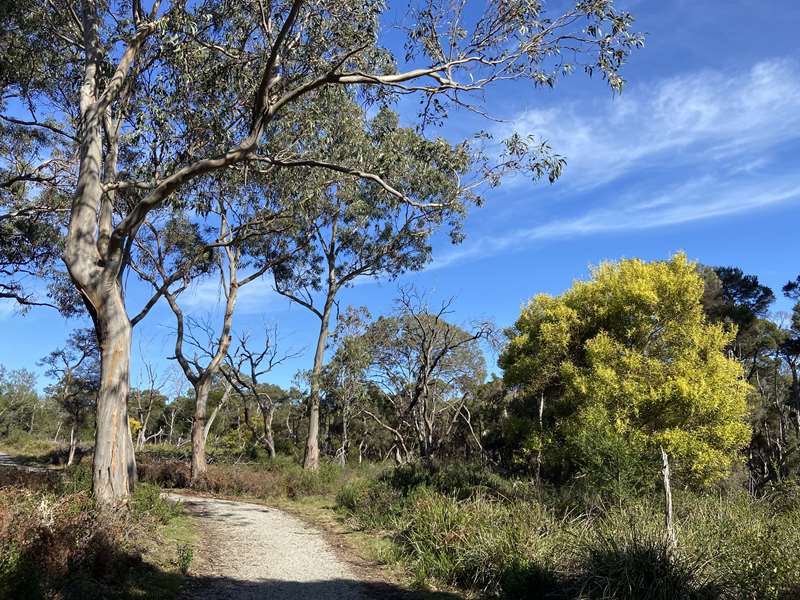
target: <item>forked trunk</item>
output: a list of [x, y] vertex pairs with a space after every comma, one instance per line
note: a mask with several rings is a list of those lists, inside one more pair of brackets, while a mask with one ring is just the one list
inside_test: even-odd
[[101, 505], [114, 506], [124, 502], [131, 493], [136, 476], [136, 469], [133, 445], [128, 423], [127, 400], [129, 389], [129, 371], [131, 340], [131, 325], [125, 311], [120, 289], [115, 285], [106, 290], [106, 296], [96, 315], [96, 328], [101, 355], [101, 379], [97, 402], [95, 449], [93, 465], [93, 494]]
[[210, 379], [201, 379], [195, 386], [195, 392], [196, 398], [195, 411], [192, 428], [192, 449], [191, 472], [191, 483], [194, 485], [204, 478], [207, 470], [207, 466], [205, 449], [206, 443], [205, 424], [206, 426], [208, 396], [210, 389], [211, 383]]

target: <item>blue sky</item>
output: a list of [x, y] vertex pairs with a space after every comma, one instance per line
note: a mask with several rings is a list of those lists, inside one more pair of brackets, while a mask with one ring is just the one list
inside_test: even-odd
[[[523, 83], [509, 84], [487, 96], [487, 105], [503, 122], [491, 126], [499, 135], [512, 130], [543, 136], [568, 162], [564, 175], [555, 185], [512, 179], [486, 195], [486, 205], [468, 216], [465, 242], [454, 247], [442, 236], [436, 240], [433, 264], [423, 272], [408, 275], [395, 282], [365, 282], [342, 293], [342, 304], [366, 305], [375, 316], [390, 309], [399, 283], [413, 283], [435, 300], [456, 297], [452, 319], [462, 324], [489, 317], [502, 327], [513, 323], [521, 305], [537, 292], [559, 293], [587, 273], [588, 265], [623, 257], [662, 259], [679, 250], [706, 264], [739, 266], [776, 290], [800, 271], [800, 114], [800, 51], [795, 26], [800, 20], [800, 4], [793, 0], [642, 0], [619, 3], [637, 15], [636, 29], [648, 33], [645, 48], [635, 53], [624, 72], [628, 83], [622, 96], [613, 96], [599, 79], [590, 80], [579, 73], [552, 90], [533, 89]], [[296, 369], [309, 368], [317, 323], [311, 314], [272, 293], [268, 281], [254, 283], [244, 290], [234, 329], [258, 336], [265, 326], [278, 325], [283, 348], [306, 352], [274, 372], [274, 383], [289, 384]], [[81, 322], [66, 322], [47, 309], [35, 309], [20, 317], [9, 304], [0, 304], [0, 329], [6, 342], [0, 345], [0, 365], [41, 371], [34, 362], [64, 341], [69, 330]], [[135, 332], [133, 379], [138, 380], [142, 355], [168, 369], [173, 321], [167, 307], [159, 306]], [[198, 284], [184, 300], [189, 310], [201, 314], [213, 311], [219, 299], [213, 280]], [[472, 116], [456, 114], [448, 127], [455, 131], [472, 126]], [[141, 289], [132, 288], [129, 299], [132, 306], [142, 299]], [[790, 304], [780, 299], [774, 309], [787, 310]]]

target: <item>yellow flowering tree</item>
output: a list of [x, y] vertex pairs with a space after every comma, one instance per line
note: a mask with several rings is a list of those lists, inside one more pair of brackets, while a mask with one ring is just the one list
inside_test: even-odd
[[508, 331], [509, 341], [500, 359], [506, 382], [541, 404], [542, 420], [531, 428], [529, 444], [542, 449], [551, 469], [587, 477], [618, 476], [623, 464], [652, 465], [661, 446], [668, 452], [678, 473], [688, 482], [706, 485], [725, 477], [740, 450], [750, 439], [746, 422], [748, 386], [739, 363], [726, 355], [725, 349], [735, 335], [735, 329], [707, 322], [701, 303], [705, 286], [694, 264], [678, 253], [667, 261], [647, 262], [635, 259], [603, 264], [592, 270], [590, 281], [578, 281], [560, 297], [538, 295], [523, 310], [515, 326]]

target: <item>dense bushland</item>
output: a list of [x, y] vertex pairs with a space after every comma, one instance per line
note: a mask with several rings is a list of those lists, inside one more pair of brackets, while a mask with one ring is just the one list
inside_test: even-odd
[[[800, 486], [786, 481], [755, 497], [734, 486], [698, 493], [679, 488], [674, 495], [678, 546], [672, 549], [664, 532], [663, 500], [657, 486], [623, 494], [605, 490], [592, 494], [579, 484], [569, 489], [502, 475], [486, 467], [463, 463], [391, 466], [372, 464], [345, 467], [327, 462], [316, 473], [303, 470], [298, 461], [280, 458], [258, 464], [211, 464], [202, 489], [216, 494], [272, 500], [278, 498], [322, 500], [321, 505], [329, 506], [333, 497], [338, 514], [347, 526], [388, 540], [377, 558], [404, 568], [418, 585], [462, 589], [487, 597], [576, 599], [613, 598], [632, 599], [713, 598], [790, 599], [800, 594]], [[185, 462], [144, 459], [140, 470], [143, 480], [170, 487], [189, 486], [189, 470]]]

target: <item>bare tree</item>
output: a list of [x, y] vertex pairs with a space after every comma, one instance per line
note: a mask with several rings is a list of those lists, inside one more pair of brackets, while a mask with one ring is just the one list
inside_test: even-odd
[[160, 428], [157, 433], [147, 436], [150, 429], [152, 412], [160, 404], [164, 405], [166, 399], [160, 391], [166, 386], [166, 377], [158, 375], [154, 366], [149, 362], [143, 359], [144, 379], [144, 388], [139, 390], [131, 390], [129, 398], [129, 406], [131, 406], [140, 425], [135, 444], [136, 451], [142, 450], [147, 441], [158, 436], [164, 430]]
[[424, 297], [412, 289], [401, 290], [396, 316], [379, 318], [367, 331], [372, 355], [368, 377], [382, 392], [383, 401], [388, 405], [382, 418], [376, 411], [364, 410], [377, 424], [391, 433], [396, 443], [396, 460], [404, 462], [413, 459], [415, 448], [424, 460], [431, 459], [458, 422], [465, 419], [471, 425], [469, 414], [465, 410], [467, 400], [485, 378], [485, 364], [478, 342], [492, 336], [493, 328], [488, 322], [480, 323], [468, 331], [449, 323], [445, 318], [451, 311], [452, 299], [442, 303], [436, 311], [430, 310]]
[[[280, 353], [277, 342], [277, 326], [271, 330], [265, 330], [263, 345], [259, 350], [252, 349], [249, 334], [243, 334], [239, 339], [237, 348], [227, 356], [227, 365], [222, 371], [227, 380], [242, 400], [244, 408], [245, 424], [254, 436], [259, 439], [272, 458], [276, 456], [273, 428], [273, 421], [276, 408], [285, 398], [277, 397], [275, 391], [264, 385], [263, 378], [276, 367], [287, 360], [300, 356], [300, 352]], [[248, 404], [250, 400], [254, 400], [261, 414], [263, 431], [258, 433], [250, 418]]]

